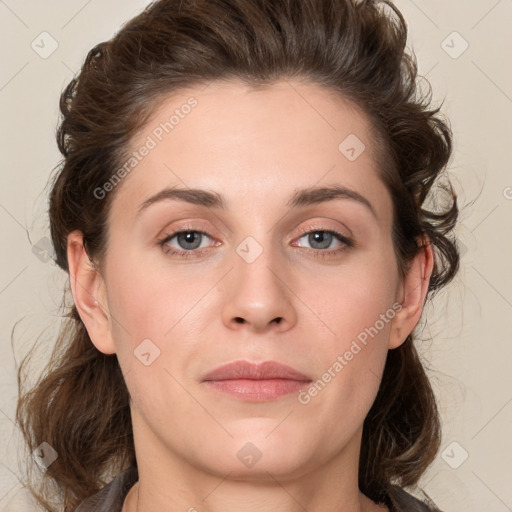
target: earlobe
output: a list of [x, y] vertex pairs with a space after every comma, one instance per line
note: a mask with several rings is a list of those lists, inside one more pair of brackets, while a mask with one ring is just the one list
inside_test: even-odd
[[398, 347], [405, 341], [407, 337], [414, 329], [420, 319], [434, 266], [434, 254], [429, 239], [426, 237], [419, 240], [421, 249], [411, 263], [409, 270], [404, 278], [399, 290], [397, 301], [401, 306], [394, 318], [391, 327], [388, 348], [393, 349]]
[[91, 340], [98, 350], [106, 354], [115, 354], [115, 348], [110, 327], [110, 317], [107, 306], [107, 300], [104, 280], [100, 273], [91, 262], [83, 244], [83, 234], [79, 231], [73, 231], [68, 235], [67, 246], [67, 254], [69, 269], [69, 277], [73, 298], [79, 314], [86, 328]]

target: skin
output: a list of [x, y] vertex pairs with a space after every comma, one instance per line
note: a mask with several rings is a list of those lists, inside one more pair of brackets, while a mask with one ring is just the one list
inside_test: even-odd
[[[132, 144], [136, 150], [172, 112], [192, 96], [199, 102], [118, 185], [108, 220], [109, 232], [106, 258], [99, 270], [87, 259], [80, 232], [70, 233], [67, 244], [73, 297], [93, 343], [101, 352], [117, 355], [129, 389], [139, 477], [125, 501], [124, 511], [181, 511], [242, 512], [385, 511], [358, 490], [357, 473], [363, 422], [378, 391], [387, 351], [400, 345], [419, 321], [433, 266], [433, 255], [429, 244], [416, 256], [405, 279], [400, 280], [391, 237], [392, 203], [373, 157], [367, 116], [347, 101], [314, 84], [283, 81], [257, 91], [237, 82], [212, 82], [208, 87], [185, 89], [164, 99]], [[392, 319], [305, 405], [298, 402], [297, 393], [265, 402], [242, 401], [209, 388], [201, 381], [206, 373], [224, 363], [240, 359], [257, 362], [272, 360], [288, 364], [315, 380], [322, 376], [365, 328], [370, 327], [395, 304], [401, 305]], [[224, 211], [170, 200], [154, 203], [137, 216], [138, 207], [148, 198], [166, 187], [199, 188], [222, 193], [229, 208]], [[291, 209], [285, 204], [297, 188], [335, 184], [355, 190], [371, 203], [375, 216], [364, 204], [345, 198]], [[206, 232], [194, 257], [168, 254], [157, 241], [179, 230]], [[355, 161], [349, 161], [337, 146], [350, 134], [355, 134], [367, 147]], [[149, 366], [143, 365], [133, 352], [144, 339], [150, 339], [161, 353]], [[249, 235], [262, 247], [262, 253], [249, 264], [235, 249]], [[334, 230], [356, 241], [351, 248], [334, 237], [323, 246], [307, 233]], [[249, 469], [236, 455], [249, 441], [261, 452], [261, 459]], [[174, 237], [166, 246], [185, 253], [192, 244]], [[320, 252], [343, 250], [322, 259]]]

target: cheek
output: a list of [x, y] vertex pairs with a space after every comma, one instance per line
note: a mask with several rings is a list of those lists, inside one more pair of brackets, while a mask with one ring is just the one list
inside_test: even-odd
[[332, 272], [323, 279], [312, 282], [309, 278], [302, 282], [300, 294], [322, 322], [323, 326], [330, 335], [327, 340], [335, 339], [344, 344], [349, 339], [355, 339], [359, 334], [363, 339], [365, 330], [376, 327], [383, 337], [389, 330], [389, 324], [394, 316], [394, 310], [396, 274], [384, 259], [375, 259], [368, 264], [354, 265], [340, 268], [339, 272]]
[[[204, 328], [204, 324], [218, 309], [217, 304], [212, 304], [212, 286], [218, 279], [190, 269], [182, 270], [171, 269], [167, 266], [152, 266], [143, 261], [119, 257], [116, 265], [112, 265], [108, 281], [108, 303], [111, 319], [111, 328], [118, 358], [129, 384], [131, 393], [142, 393], [155, 386], [160, 387], [159, 379], [169, 380], [169, 375], [165, 370], [177, 375], [196, 357], [201, 344], [201, 332]], [[132, 382], [127, 379], [133, 375], [141, 376]], [[171, 388], [177, 384], [172, 380]]]
[[323, 334], [319, 343], [321, 350], [311, 350], [309, 359], [316, 370], [315, 378], [309, 387], [299, 393], [297, 400], [300, 406], [308, 416], [316, 418], [315, 423], [325, 441], [324, 447], [326, 451], [338, 449], [362, 424], [377, 395], [388, 351], [388, 341], [391, 324], [395, 312], [392, 306], [387, 288], [374, 288], [374, 293], [369, 295], [358, 287], [348, 286], [343, 299], [338, 298], [335, 304], [328, 301], [329, 297], [324, 297], [324, 304], [332, 308], [331, 316], [326, 316], [325, 322], [335, 334]]
[[115, 324], [123, 324], [117, 327], [117, 332], [121, 326], [135, 338], [146, 337], [153, 337], [161, 339], [186, 313], [208, 290], [203, 278], [194, 277], [196, 273], [186, 273], [163, 266], [158, 267], [151, 265], [140, 258], [123, 256], [116, 259], [114, 253], [111, 259], [117, 263], [112, 265], [108, 279], [109, 284], [108, 293], [108, 303], [110, 312]]
[[[351, 266], [336, 273], [332, 273], [325, 288], [311, 287], [311, 283], [303, 282], [302, 286], [304, 302], [310, 305], [319, 320], [318, 345], [322, 348], [311, 353], [317, 372], [317, 384], [312, 386], [303, 397], [303, 404], [322, 394], [334, 409], [338, 400], [344, 403], [352, 403], [351, 407], [359, 408], [366, 413], [378, 389], [388, 349], [389, 333], [396, 314], [395, 292], [396, 274], [386, 258], [374, 259], [372, 265]], [[323, 392], [328, 387], [329, 393]]]

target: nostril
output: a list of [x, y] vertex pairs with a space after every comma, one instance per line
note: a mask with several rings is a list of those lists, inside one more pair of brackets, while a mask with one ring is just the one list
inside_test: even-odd
[[235, 319], [237, 323], [243, 323], [244, 321], [244, 319], [240, 317], [236, 317]]

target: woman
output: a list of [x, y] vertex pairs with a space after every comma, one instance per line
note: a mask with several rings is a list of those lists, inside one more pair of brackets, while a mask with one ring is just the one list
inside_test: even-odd
[[[458, 213], [456, 197], [449, 183], [437, 186], [452, 152], [450, 128], [416, 91], [416, 61], [406, 50], [407, 27], [401, 13], [387, 0], [159, 0], [124, 26], [114, 38], [91, 49], [80, 73], [62, 93], [58, 145], [64, 157], [49, 198], [51, 230], [58, 265], [68, 273], [74, 302], [47, 371], [35, 388], [21, 393], [17, 416], [34, 459], [44, 471], [33, 492], [48, 510], [148, 512], [184, 510], [235, 511], [341, 510], [345, 512], [438, 510], [433, 503], [414, 498], [410, 493], [439, 450], [440, 426], [433, 392], [415, 348], [413, 334], [426, 300], [456, 275], [459, 257], [452, 236]], [[449, 203], [433, 211], [426, 206], [441, 187]]]

